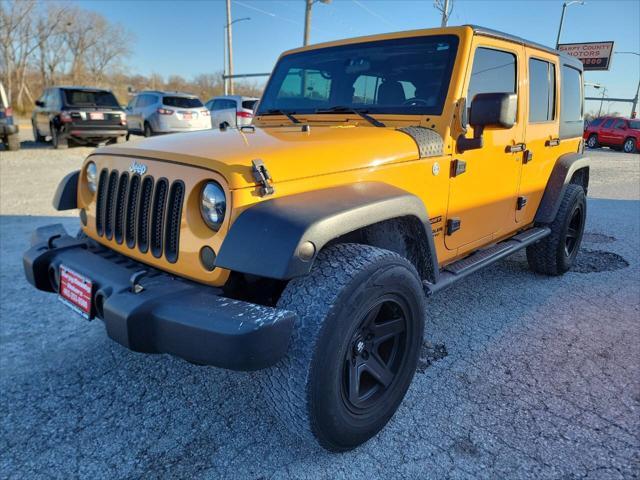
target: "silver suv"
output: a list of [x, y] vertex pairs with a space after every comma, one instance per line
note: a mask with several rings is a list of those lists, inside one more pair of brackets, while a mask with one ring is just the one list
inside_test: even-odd
[[129, 103], [126, 110], [128, 122], [128, 129], [130, 134], [141, 134], [147, 137], [161, 133], [171, 133], [211, 129], [212, 124], [210, 113], [197, 96], [176, 92], [152, 91], [143, 91], [136, 95]]
[[257, 98], [233, 95], [215, 97], [206, 102], [205, 106], [211, 113], [211, 120], [214, 128], [218, 128], [221, 124], [226, 122], [229, 126], [233, 127], [247, 125], [251, 124], [253, 117], [253, 110], [255, 105], [258, 100]]

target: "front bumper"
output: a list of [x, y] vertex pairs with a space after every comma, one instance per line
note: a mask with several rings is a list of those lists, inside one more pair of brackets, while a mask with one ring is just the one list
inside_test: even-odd
[[39, 290], [57, 292], [61, 264], [93, 281], [92, 301], [95, 315], [103, 320], [109, 337], [133, 351], [149, 353], [169, 353], [194, 363], [211, 365], [234, 370], [255, 370], [275, 364], [287, 351], [295, 317], [292, 312], [231, 299], [222, 296], [222, 290], [174, 277], [120, 255], [87, 238], [77, 239], [68, 235], [61, 224], [38, 228], [33, 234], [30, 249], [24, 254], [23, 263], [27, 280]]

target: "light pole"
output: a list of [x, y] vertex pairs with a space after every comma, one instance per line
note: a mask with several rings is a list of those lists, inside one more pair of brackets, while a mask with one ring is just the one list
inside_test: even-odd
[[602, 89], [602, 95], [599, 110], [598, 117], [600, 117], [605, 96], [606, 91], [606, 87], [603, 87], [601, 84], [588, 82], [584, 82], [585, 87], [586, 86], [590, 86], [596, 89]]
[[330, 3], [331, 0], [305, 0], [305, 18], [304, 31], [303, 46], [308, 46], [310, 38], [311, 22], [311, 18], [312, 6], [315, 3], [320, 2], [326, 4]]
[[[640, 91], [640, 78], [638, 84], [638, 85], [632, 104], [631, 114], [630, 116], [631, 118], [635, 118], [637, 116], [637, 112], [636, 108], [638, 104], [638, 102]], [[628, 54], [635, 55], [639, 57], [640, 57], [640, 53], [636, 52], [626, 51], [616, 51], [613, 53], [618, 54]]]
[[563, 26], [564, 19], [565, 13], [566, 8], [574, 4], [578, 4], [583, 5], [585, 4], [585, 1], [581, 0], [574, 0], [567, 2], [565, 1], [563, 4], [560, 22], [557, 36], [556, 45], [556, 49], [558, 48], [560, 40], [561, 33]]
[[[230, 21], [230, 11], [226, 10], [228, 14], [227, 19], [227, 24], [223, 25], [223, 32], [226, 32], [226, 43], [223, 37], [223, 43], [224, 47], [228, 46], [228, 75], [233, 76], [233, 61], [232, 42], [231, 27], [234, 23], [251, 20], [251, 17], [245, 17]], [[233, 78], [224, 78], [224, 94], [226, 95], [234, 93]], [[227, 48], [223, 54], [224, 66], [223, 70], [225, 77], [227, 74]]]

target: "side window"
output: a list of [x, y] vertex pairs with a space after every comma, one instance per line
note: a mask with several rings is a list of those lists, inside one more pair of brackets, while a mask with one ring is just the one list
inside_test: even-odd
[[360, 75], [355, 81], [353, 85], [353, 103], [360, 104], [372, 104], [376, 103], [376, 93], [381, 80], [378, 76]]
[[610, 128], [613, 123], [614, 120], [612, 119], [607, 119], [602, 126], [602, 128]]
[[563, 121], [576, 121], [582, 119], [582, 81], [580, 71], [568, 66], [562, 66], [562, 82], [561, 113]]
[[224, 109], [231, 109], [236, 110], [237, 106], [236, 107], [236, 102], [233, 100], [224, 100]]
[[625, 121], [621, 119], [619, 119], [616, 123], [614, 127], [616, 129], [620, 129], [624, 127], [625, 127]]
[[221, 110], [223, 108], [222, 105], [222, 100], [218, 99], [217, 99], [213, 101], [212, 106], [212, 110], [217, 111], [217, 110]]
[[602, 123], [603, 119], [604, 118], [596, 118], [590, 122], [589, 126], [594, 126], [592, 127], [598, 126]]
[[305, 98], [310, 100], [325, 101], [329, 99], [331, 88], [331, 79], [329, 75], [323, 72], [316, 70], [312, 70], [293, 68], [287, 73], [276, 98]]
[[555, 65], [545, 61], [532, 58], [529, 61], [529, 122], [543, 122], [552, 121], [555, 117]]
[[480, 47], [476, 49], [467, 96], [467, 101], [469, 105], [476, 95], [482, 93], [517, 93], [516, 55], [503, 51]]

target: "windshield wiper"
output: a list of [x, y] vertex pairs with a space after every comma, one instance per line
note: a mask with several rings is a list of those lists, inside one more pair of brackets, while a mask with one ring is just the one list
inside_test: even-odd
[[328, 108], [316, 109], [314, 113], [353, 113], [361, 117], [366, 120], [373, 125], [377, 127], [385, 127], [385, 124], [374, 118], [369, 115], [367, 110], [358, 109], [346, 106], [334, 106]]
[[261, 114], [264, 115], [283, 115], [287, 117], [292, 123], [296, 124], [301, 123], [292, 113], [296, 113], [294, 112], [289, 112], [278, 109], [270, 109], [265, 112]]

